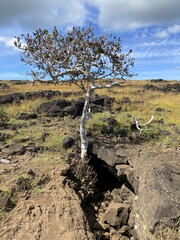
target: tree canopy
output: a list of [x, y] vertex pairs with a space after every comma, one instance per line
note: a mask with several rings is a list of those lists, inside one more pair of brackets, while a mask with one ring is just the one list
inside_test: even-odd
[[131, 56], [131, 49], [127, 54], [122, 53], [122, 47], [120, 37], [116, 37], [116, 35], [108, 34], [103, 34], [99, 36], [95, 36], [93, 27], [91, 25], [86, 28], [75, 27], [63, 34], [55, 26], [51, 34], [46, 28], [45, 30], [39, 29], [32, 33], [22, 34], [21, 37], [16, 37], [14, 42], [15, 46], [23, 51], [21, 55], [21, 61], [22, 61], [32, 66], [32, 75], [39, 79], [43, 79], [46, 77], [50, 77], [50, 79], [58, 81], [64, 79], [73, 81], [79, 79], [87, 79], [91, 75], [95, 80], [109, 77], [113, 79], [118, 78], [130, 77], [133, 75], [129, 71], [129, 67], [134, 65], [134, 60]]

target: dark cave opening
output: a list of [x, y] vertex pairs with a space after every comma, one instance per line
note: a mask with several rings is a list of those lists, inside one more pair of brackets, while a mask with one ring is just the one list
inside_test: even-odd
[[101, 192], [111, 191], [116, 188], [121, 188], [121, 186], [125, 182], [119, 179], [115, 176], [115, 171], [113, 174], [114, 169], [106, 164], [106, 163], [97, 157], [97, 155], [91, 153], [90, 156], [89, 165], [92, 166], [97, 175], [97, 177], [96, 188]]

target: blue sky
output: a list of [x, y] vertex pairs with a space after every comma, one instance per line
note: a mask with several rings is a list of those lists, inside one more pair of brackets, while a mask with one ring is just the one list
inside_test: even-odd
[[50, 30], [56, 25], [60, 30], [65, 31], [74, 25], [79, 26], [86, 26], [91, 22], [99, 33], [113, 33], [119, 35], [122, 41], [124, 52], [132, 48], [135, 59], [135, 67], [131, 70], [137, 74], [133, 79], [153, 79], [162, 78], [168, 80], [180, 80], [180, 0], [90, 0], [34, 0], [28, 1], [16, 0], [0, 0], [0, 79], [8, 80], [13, 79], [27, 79], [31, 78], [25, 74], [30, 70], [30, 66], [26, 65], [20, 61], [20, 51], [15, 48], [13, 42], [15, 36], [20, 36], [20, 34], [34, 31], [39, 28], [46, 28]]

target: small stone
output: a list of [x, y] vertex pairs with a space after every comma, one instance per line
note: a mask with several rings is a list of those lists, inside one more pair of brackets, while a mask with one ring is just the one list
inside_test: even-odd
[[155, 111], [160, 112], [164, 112], [166, 110], [163, 108], [159, 107], [155, 109]]
[[36, 174], [35, 173], [32, 169], [29, 169], [27, 173], [29, 175], [32, 177], [35, 177]]
[[112, 190], [111, 194], [113, 198], [113, 202], [116, 203], [122, 203], [123, 201], [120, 196], [120, 189], [115, 188], [114, 190], [113, 188], [113, 192]]
[[124, 138], [122, 137], [127, 137], [128, 135], [128, 129], [124, 128], [120, 129], [118, 132], [118, 136]]
[[127, 116], [129, 118], [133, 117], [132, 116], [132, 115], [128, 113]]
[[9, 164], [11, 162], [9, 160], [5, 159], [0, 159], [0, 163], [5, 164]]
[[138, 195], [136, 195], [134, 199], [136, 202], [138, 199]]
[[131, 104], [132, 103], [129, 97], [123, 97], [122, 102], [123, 103], [127, 104]]
[[66, 149], [71, 148], [74, 144], [74, 138], [70, 137], [68, 137], [68, 136], [64, 138], [63, 143], [62, 145], [64, 149]]
[[130, 206], [129, 204], [117, 203], [113, 203], [111, 202], [108, 207], [105, 213], [104, 214], [103, 218], [104, 222], [109, 224], [110, 226], [115, 227], [120, 227], [127, 224], [127, 219], [128, 221], [129, 215]]
[[110, 234], [114, 234], [116, 231], [117, 230], [112, 227], [110, 227]]
[[132, 198], [134, 195], [134, 193], [127, 187], [123, 184], [120, 190], [120, 196], [123, 201], [127, 200], [132, 199]]
[[32, 187], [30, 180], [26, 178], [22, 177], [18, 178], [18, 179], [16, 183], [17, 187], [18, 185], [18, 190], [21, 191], [30, 190]]
[[102, 134], [109, 134], [113, 133], [113, 127], [111, 126], [102, 126], [101, 131]]
[[117, 176], [120, 177], [126, 177], [128, 174], [130, 168], [132, 168], [128, 165], [124, 164], [120, 164], [115, 167], [117, 171]]
[[160, 135], [167, 136], [172, 135], [172, 133], [170, 131], [166, 130], [161, 130]]
[[113, 125], [117, 124], [117, 122], [115, 118], [114, 117], [110, 117], [106, 119], [105, 120], [109, 126], [115, 126]]
[[118, 232], [120, 233], [124, 233], [129, 231], [130, 229], [131, 228], [127, 225], [125, 225], [121, 227]]

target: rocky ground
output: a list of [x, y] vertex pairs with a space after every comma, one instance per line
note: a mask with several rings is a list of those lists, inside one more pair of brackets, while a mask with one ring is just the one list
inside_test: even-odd
[[[159, 135], [154, 131], [147, 134], [140, 134], [134, 126], [130, 113], [126, 112], [128, 120], [126, 126], [118, 123], [116, 117], [117, 112], [122, 111], [123, 104], [132, 103], [131, 99], [127, 98], [120, 102], [112, 97], [97, 95], [91, 100], [91, 109], [93, 114], [102, 114], [108, 112], [107, 116], [103, 115], [102, 120], [105, 124], [92, 123], [88, 126], [89, 148], [89, 163], [84, 163], [79, 158], [80, 148], [79, 125], [84, 99], [75, 97], [71, 100], [71, 92], [49, 91], [38, 91], [22, 93], [5, 94], [0, 97], [1, 107], [10, 104], [21, 105], [22, 102], [28, 99], [41, 98], [49, 100], [36, 106], [36, 111], [30, 112], [22, 111], [16, 115], [16, 119], [7, 123], [1, 123], [0, 130], [0, 240], [48, 240], [52, 239], [83, 240], [89, 239], [136, 240], [150, 240], [167, 239], [176, 240], [180, 239], [179, 221], [180, 213], [180, 191], [179, 187], [180, 179], [180, 147], [177, 141], [173, 146], [159, 143], [158, 139]], [[154, 80], [143, 86], [142, 91], [148, 90], [154, 86], [153, 91], [169, 91], [178, 94], [179, 83], [172, 84], [156, 85], [161, 81]], [[158, 134], [170, 137], [175, 141], [175, 136], [180, 134], [178, 125], [173, 125], [171, 132], [163, 125]], [[158, 122], [156, 126], [164, 123]], [[8, 88], [2, 84], [2, 88]], [[160, 110], [156, 112], [164, 112]]]

